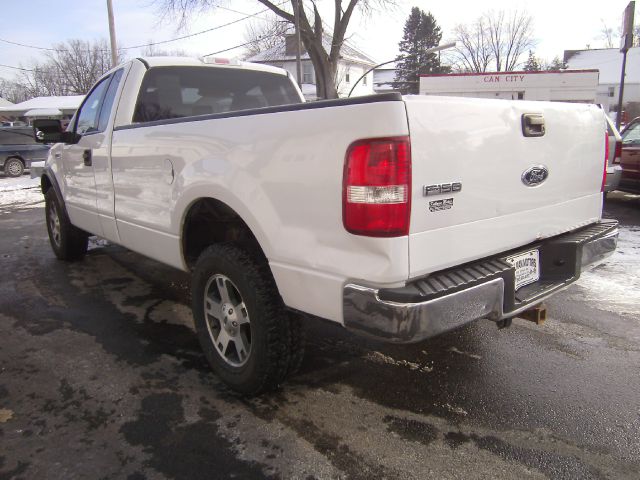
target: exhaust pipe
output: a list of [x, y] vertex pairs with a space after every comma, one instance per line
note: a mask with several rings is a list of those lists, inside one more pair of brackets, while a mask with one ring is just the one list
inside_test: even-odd
[[536, 323], [537, 325], [541, 325], [546, 319], [547, 315], [547, 311], [546, 306], [542, 303], [528, 309], [524, 311], [517, 315], [517, 318], [519, 318]]

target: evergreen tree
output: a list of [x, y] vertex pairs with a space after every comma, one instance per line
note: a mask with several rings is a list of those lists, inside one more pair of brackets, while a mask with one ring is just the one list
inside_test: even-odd
[[549, 65], [548, 64], [547, 70], [551, 71], [564, 70], [568, 68], [568, 65], [557, 56], [556, 56]]
[[396, 64], [396, 72], [394, 88], [406, 94], [417, 94], [419, 89], [419, 80], [420, 74], [441, 73], [446, 73], [450, 72], [450, 67], [441, 65], [438, 53], [423, 53], [428, 49], [439, 45], [442, 35], [441, 29], [431, 13], [426, 13], [417, 7], [413, 7], [404, 27], [403, 39], [399, 43], [399, 49], [401, 53]]
[[524, 66], [524, 71], [532, 72], [533, 71], [540, 71], [541, 69], [540, 65], [537, 58], [536, 58], [534, 54], [530, 49], [529, 54], [527, 61]]

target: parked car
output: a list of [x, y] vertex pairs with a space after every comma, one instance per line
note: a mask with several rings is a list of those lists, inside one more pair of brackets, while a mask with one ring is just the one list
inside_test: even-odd
[[50, 146], [37, 143], [33, 136], [33, 131], [31, 127], [4, 127], [0, 129], [0, 168], [6, 176], [13, 177], [19, 177], [24, 173], [25, 169], [29, 169], [32, 162], [46, 160], [47, 154]]
[[605, 114], [605, 119], [608, 138], [608, 158], [605, 183], [604, 191], [607, 193], [618, 189], [622, 174], [622, 168], [620, 164], [621, 159], [622, 145], [622, 139], [612, 120]]
[[583, 271], [615, 251], [618, 233], [617, 222], [601, 220], [605, 150], [602, 111], [594, 105], [387, 94], [305, 103], [298, 87], [286, 70], [255, 64], [226, 62], [210, 65], [194, 59], [157, 57], [131, 60], [104, 75], [90, 91], [65, 132], [57, 120], [34, 121], [36, 139], [60, 143], [53, 145], [41, 180], [49, 238], [56, 257], [74, 261], [86, 254], [88, 234], [98, 235], [171, 266], [192, 273], [192, 308], [199, 341], [211, 366], [230, 387], [249, 395], [276, 387], [299, 366], [302, 356], [301, 312], [333, 321], [361, 334], [392, 342], [417, 342], [484, 317], [504, 327], [516, 316], [543, 320], [541, 301], [578, 279]]
[[0, 123], [0, 127], [24, 127], [28, 126], [26, 122], [22, 121], [4, 121]]
[[636, 118], [627, 125], [621, 134], [622, 139], [620, 164], [622, 168], [622, 172], [619, 189], [631, 193], [640, 193], [640, 117]]

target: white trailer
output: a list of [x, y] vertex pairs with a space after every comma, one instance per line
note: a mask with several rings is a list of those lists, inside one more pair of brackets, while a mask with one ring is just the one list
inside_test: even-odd
[[598, 70], [591, 69], [587, 70], [573, 70], [528, 72], [524, 71], [473, 73], [464, 73], [421, 75], [419, 93], [423, 95], [453, 96], [518, 100], [536, 100], [587, 103], [595, 103], [599, 74]]

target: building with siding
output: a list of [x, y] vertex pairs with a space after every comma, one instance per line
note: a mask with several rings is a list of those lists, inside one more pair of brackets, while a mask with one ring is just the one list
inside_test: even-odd
[[[340, 97], [346, 97], [356, 81], [367, 70], [377, 64], [372, 58], [345, 42], [341, 48], [340, 57], [336, 79], [336, 86]], [[282, 68], [288, 71], [296, 79], [296, 48], [294, 35], [285, 35], [279, 44], [246, 59], [246, 61], [266, 64]], [[316, 100], [315, 73], [310, 57], [303, 47], [301, 56], [302, 78], [302, 92], [308, 100]], [[374, 94], [373, 83], [373, 72], [369, 72], [357, 85], [352, 96]], [[330, 35], [325, 34], [323, 38], [323, 45], [326, 51], [330, 50], [332, 39]]]
[[[570, 69], [597, 69], [599, 73], [599, 80], [596, 92], [596, 103], [602, 104], [605, 111], [614, 117], [617, 109], [623, 54], [616, 48], [609, 49], [571, 50], [564, 50], [564, 60]], [[624, 96], [624, 109], [628, 111], [628, 116], [640, 116], [640, 46], [629, 49], [627, 56]]]

